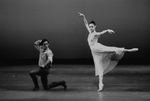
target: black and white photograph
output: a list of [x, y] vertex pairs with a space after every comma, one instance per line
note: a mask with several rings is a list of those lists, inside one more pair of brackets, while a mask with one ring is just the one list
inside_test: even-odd
[[150, 0], [0, 0], [0, 101], [149, 101], [150, 99], [150, 30]]

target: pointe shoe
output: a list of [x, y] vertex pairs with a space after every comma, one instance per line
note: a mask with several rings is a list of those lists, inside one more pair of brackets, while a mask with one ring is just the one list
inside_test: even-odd
[[98, 92], [100, 92], [104, 89], [98, 89]]
[[138, 48], [132, 48], [134, 49], [130, 49], [133, 51], [138, 51]]
[[103, 86], [105, 85], [102, 84], [100, 85], [99, 86], [98, 92], [102, 91], [103, 90]]
[[33, 89], [33, 91], [38, 91], [39, 89], [40, 88], [35, 86]]
[[130, 49], [125, 49], [125, 52], [131, 52], [138, 51], [138, 48], [134, 48]]
[[127, 50], [130, 52], [138, 51], [138, 48], [133, 48], [131, 49]]

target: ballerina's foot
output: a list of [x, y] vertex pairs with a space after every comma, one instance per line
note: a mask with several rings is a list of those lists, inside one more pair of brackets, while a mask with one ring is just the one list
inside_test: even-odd
[[98, 89], [98, 92], [100, 92], [104, 89]]
[[138, 48], [132, 48], [134, 49], [130, 49], [129, 52], [139, 51], [138, 50]]
[[99, 92], [103, 90], [103, 85], [100, 85], [98, 91]]
[[138, 48], [134, 48], [130, 49], [125, 49], [126, 52], [131, 52], [138, 51]]

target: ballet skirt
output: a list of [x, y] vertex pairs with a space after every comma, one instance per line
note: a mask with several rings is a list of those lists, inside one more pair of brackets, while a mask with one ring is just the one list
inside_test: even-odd
[[124, 53], [124, 51], [123, 53], [124, 48], [112, 47], [103, 45], [100, 43], [98, 43], [98, 38], [101, 36], [96, 34], [97, 33], [90, 33], [88, 36], [88, 43], [91, 50], [92, 55], [94, 63], [95, 69], [95, 76], [102, 76], [110, 71], [118, 64], [119, 60], [123, 57]]

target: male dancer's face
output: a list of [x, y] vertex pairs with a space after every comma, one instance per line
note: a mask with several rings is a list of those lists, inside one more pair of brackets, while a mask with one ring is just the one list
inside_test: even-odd
[[48, 48], [49, 43], [46, 41], [45, 41], [42, 46], [42, 49], [45, 50]]

